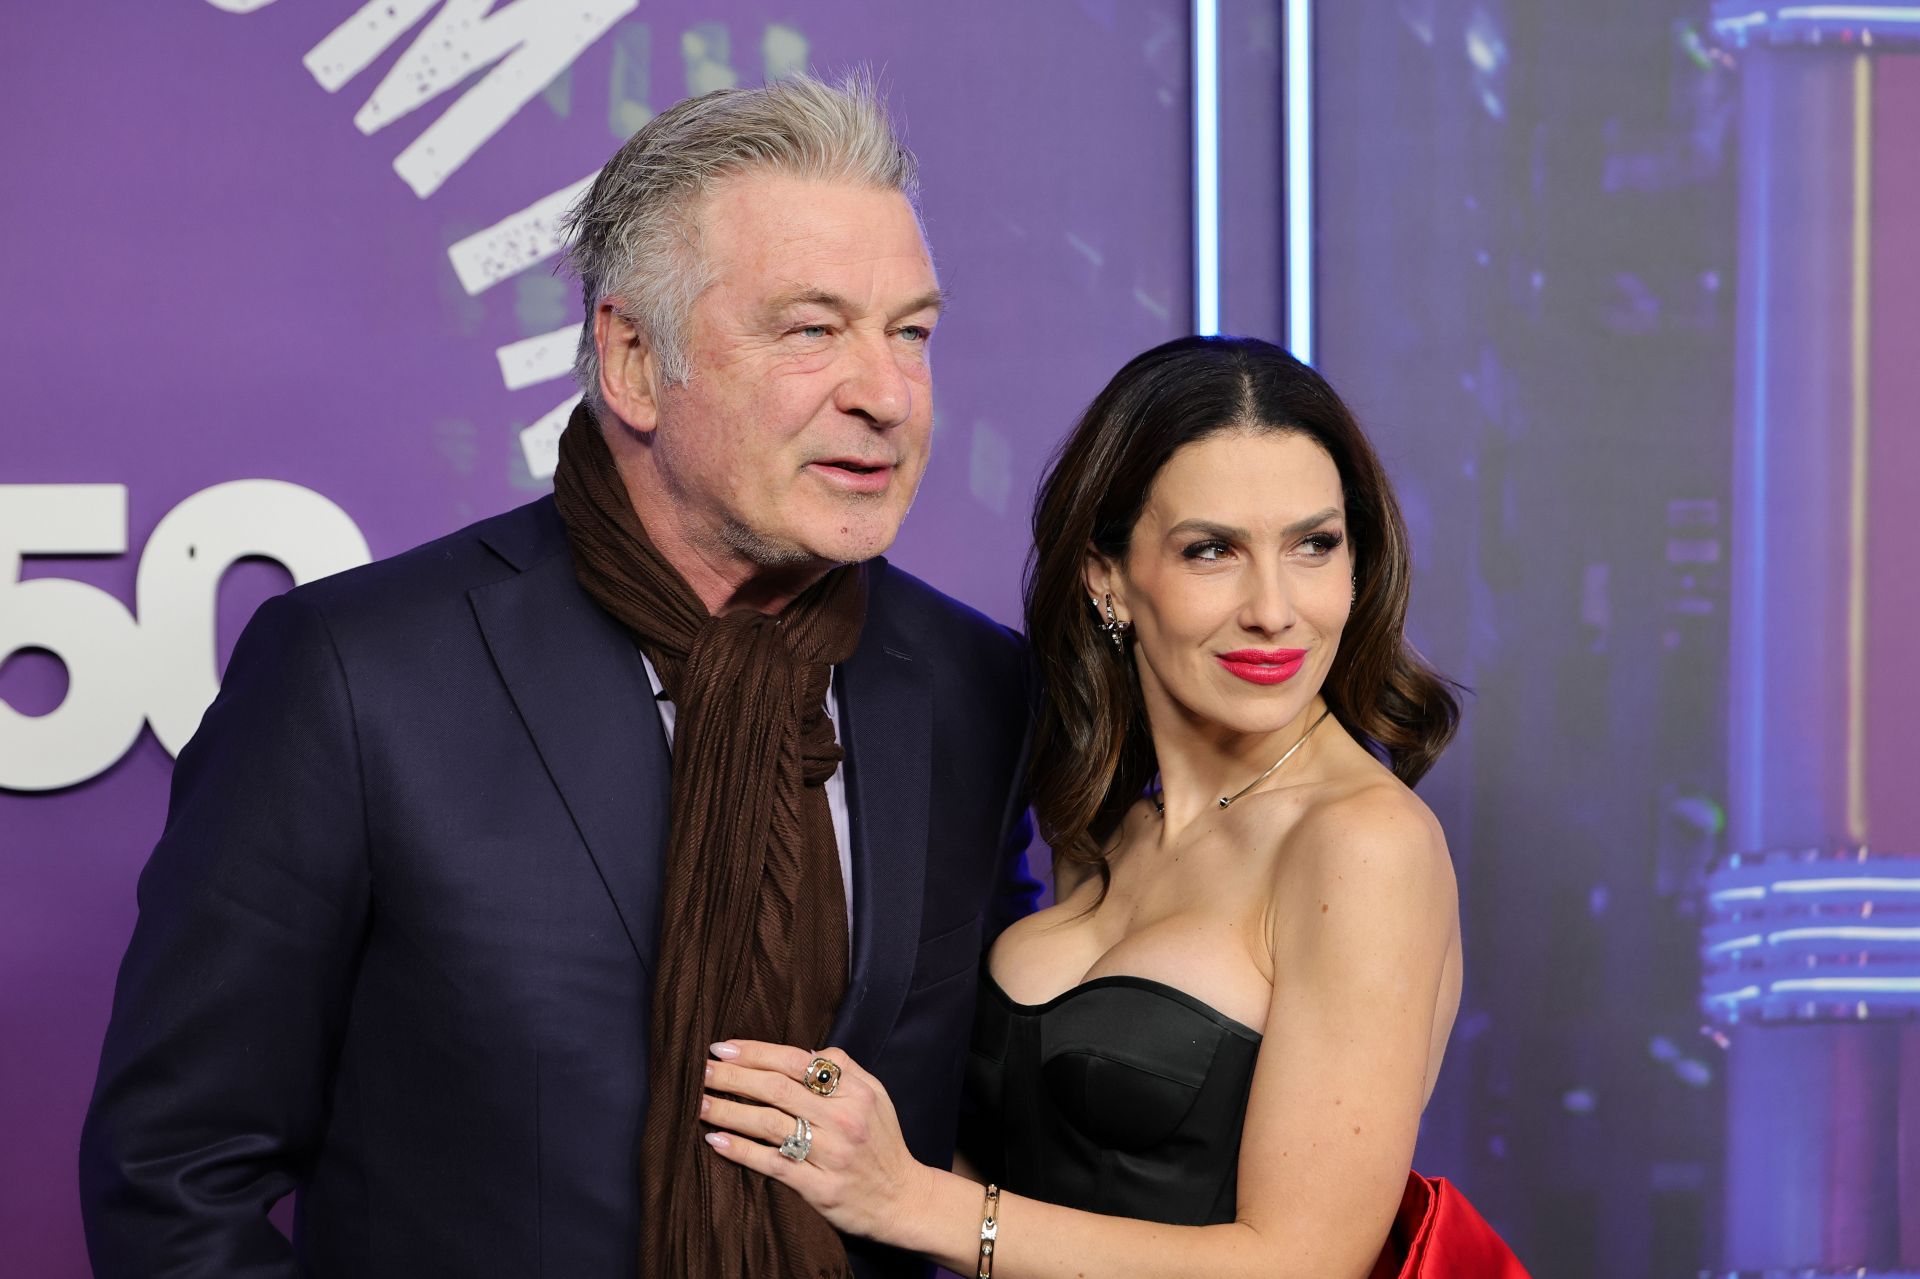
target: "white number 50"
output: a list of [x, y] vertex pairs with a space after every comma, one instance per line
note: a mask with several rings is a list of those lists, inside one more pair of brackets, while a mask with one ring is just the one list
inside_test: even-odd
[[73, 785], [105, 771], [131, 747], [146, 722], [171, 754], [184, 746], [216, 692], [215, 613], [219, 581], [236, 561], [253, 555], [277, 560], [300, 583], [367, 562], [370, 549], [353, 521], [332, 501], [301, 486], [274, 480], [240, 480], [211, 487], [184, 500], [160, 521], [144, 549], [135, 579], [138, 620], [112, 595], [83, 583], [51, 578], [19, 579], [26, 555], [115, 555], [128, 551], [127, 492], [122, 485], [0, 485], [0, 662], [26, 647], [51, 651], [65, 666], [69, 686], [61, 704], [46, 715], [28, 717], [0, 699], [0, 788], [35, 792]]

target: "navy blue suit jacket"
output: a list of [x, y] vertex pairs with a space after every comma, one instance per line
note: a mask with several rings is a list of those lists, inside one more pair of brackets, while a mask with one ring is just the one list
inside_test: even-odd
[[[139, 920], [122, 967], [80, 1155], [88, 1247], [98, 1276], [628, 1279], [638, 1258], [636, 1153], [644, 1106], [669, 788], [669, 750], [636, 645], [578, 586], [552, 500], [544, 499], [393, 559], [299, 588], [262, 606], [237, 646], [220, 694], [178, 761], [166, 829], [139, 881]], [[950, 1159], [979, 958], [988, 939], [1033, 899], [1021, 857], [1029, 834], [1020, 783], [1028, 720], [1026, 657], [1017, 636], [878, 560], [861, 647], [835, 674], [848, 776], [854, 895], [850, 989], [831, 1038], [885, 1082], [915, 1155], [941, 1167]], [[855, 1269], [864, 1276], [925, 1273], [917, 1259], [854, 1242]], [[270, 1224], [269, 1205], [297, 1191], [294, 1248]]]

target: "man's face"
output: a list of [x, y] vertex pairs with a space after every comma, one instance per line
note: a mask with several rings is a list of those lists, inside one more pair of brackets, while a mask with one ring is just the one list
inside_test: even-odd
[[768, 173], [750, 173], [724, 182], [699, 211], [704, 256], [715, 281], [693, 306], [686, 336], [691, 383], [661, 388], [651, 450], [690, 536], [709, 554], [719, 552], [761, 567], [857, 562], [889, 547], [925, 473], [933, 412], [928, 344], [939, 310], [939, 287], [915, 213], [900, 193]]

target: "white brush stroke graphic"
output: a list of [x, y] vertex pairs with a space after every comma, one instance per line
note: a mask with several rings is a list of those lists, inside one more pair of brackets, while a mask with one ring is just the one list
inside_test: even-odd
[[475, 295], [560, 252], [564, 242], [561, 219], [586, 192], [598, 173], [556, 192], [482, 230], [464, 238], [449, 247], [447, 255], [462, 286], [469, 295]]
[[523, 453], [529, 472], [535, 480], [550, 480], [557, 468], [559, 440], [575, 407], [580, 403], [582, 396], [575, 394], [528, 427], [522, 430], [519, 437]]
[[330, 93], [337, 91], [376, 60], [401, 34], [429, 12], [441, 0], [392, 0], [386, 3], [367, 3], [305, 55], [302, 61], [323, 89]]
[[[393, 168], [425, 200], [596, 41], [638, 6], [638, 0], [513, 0], [494, 11], [495, 0], [369, 0], [304, 55], [303, 64], [325, 92], [337, 92], [368, 69], [424, 18], [428, 21], [355, 115], [355, 126], [368, 137], [477, 74], [481, 77], [395, 158]], [[464, 291], [472, 297], [556, 255], [564, 248], [563, 218], [591, 187], [596, 172], [449, 246], [447, 257]], [[495, 348], [505, 389], [517, 390], [564, 378], [571, 372], [578, 327], [569, 326]], [[689, 93], [737, 84], [726, 25], [709, 22], [682, 33]], [[518, 434], [530, 475], [548, 480], [557, 466], [558, 440], [581, 396], [573, 394]], [[769, 80], [805, 67], [809, 42], [796, 28], [774, 23], [763, 30], [762, 51]], [[275, 0], [208, 0], [228, 12], [248, 13]], [[643, 102], [615, 104], [639, 111], [635, 127], [651, 115]]]
[[372, 135], [484, 68], [493, 67], [396, 157], [393, 167], [422, 200], [430, 196], [534, 97], [619, 20], [636, 9], [639, 0], [517, 0], [489, 14], [492, 0], [372, 0], [311, 50], [303, 61], [324, 89], [335, 92], [368, 66], [436, 3], [443, 5], [383, 79], [354, 119], [362, 134]]
[[565, 376], [571, 372], [581, 326], [575, 324], [502, 346], [495, 351], [506, 389], [516, 390]]

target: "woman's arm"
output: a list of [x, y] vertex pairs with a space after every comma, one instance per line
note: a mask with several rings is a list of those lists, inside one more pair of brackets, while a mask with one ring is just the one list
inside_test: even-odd
[[[1261, 1279], [1364, 1279], [1384, 1243], [1405, 1182], [1422, 1107], [1442, 974], [1457, 931], [1453, 878], [1443, 839], [1424, 807], [1411, 798], [1375, 792], [1317, 814], [1291, 834], [1276, 881], [1270, 938], [1275, 988], [1242, 1134], [1236, 1222], [1206, 1227], [1179, 1227], [1084, 1212], [1002, 1193], [995, 1279], [1096, 1279], [1100, 1276], [1258, 1275]], [[881, 1085], [851, 1063], [834, 1098], [815, 1097], [794, 1080], [809, 1056], [796, 1049], [741, 1043], [733, 1060], [715, 1063], [709, 1088], [777, 1107], [715, 1098], [707, 1121], [751, 1139], [719, 1135], [718, 1153], [790, 1184], [840, 1229], [921, 1253], [950, 1269], [970, 1273], [977, 1256], [983, 1187], [964, 1178], [920, 1165], [908, 1156]], [[815, 1153], [802, 1165], [775, 1152], [795, 1113], [814, 1124]]]

